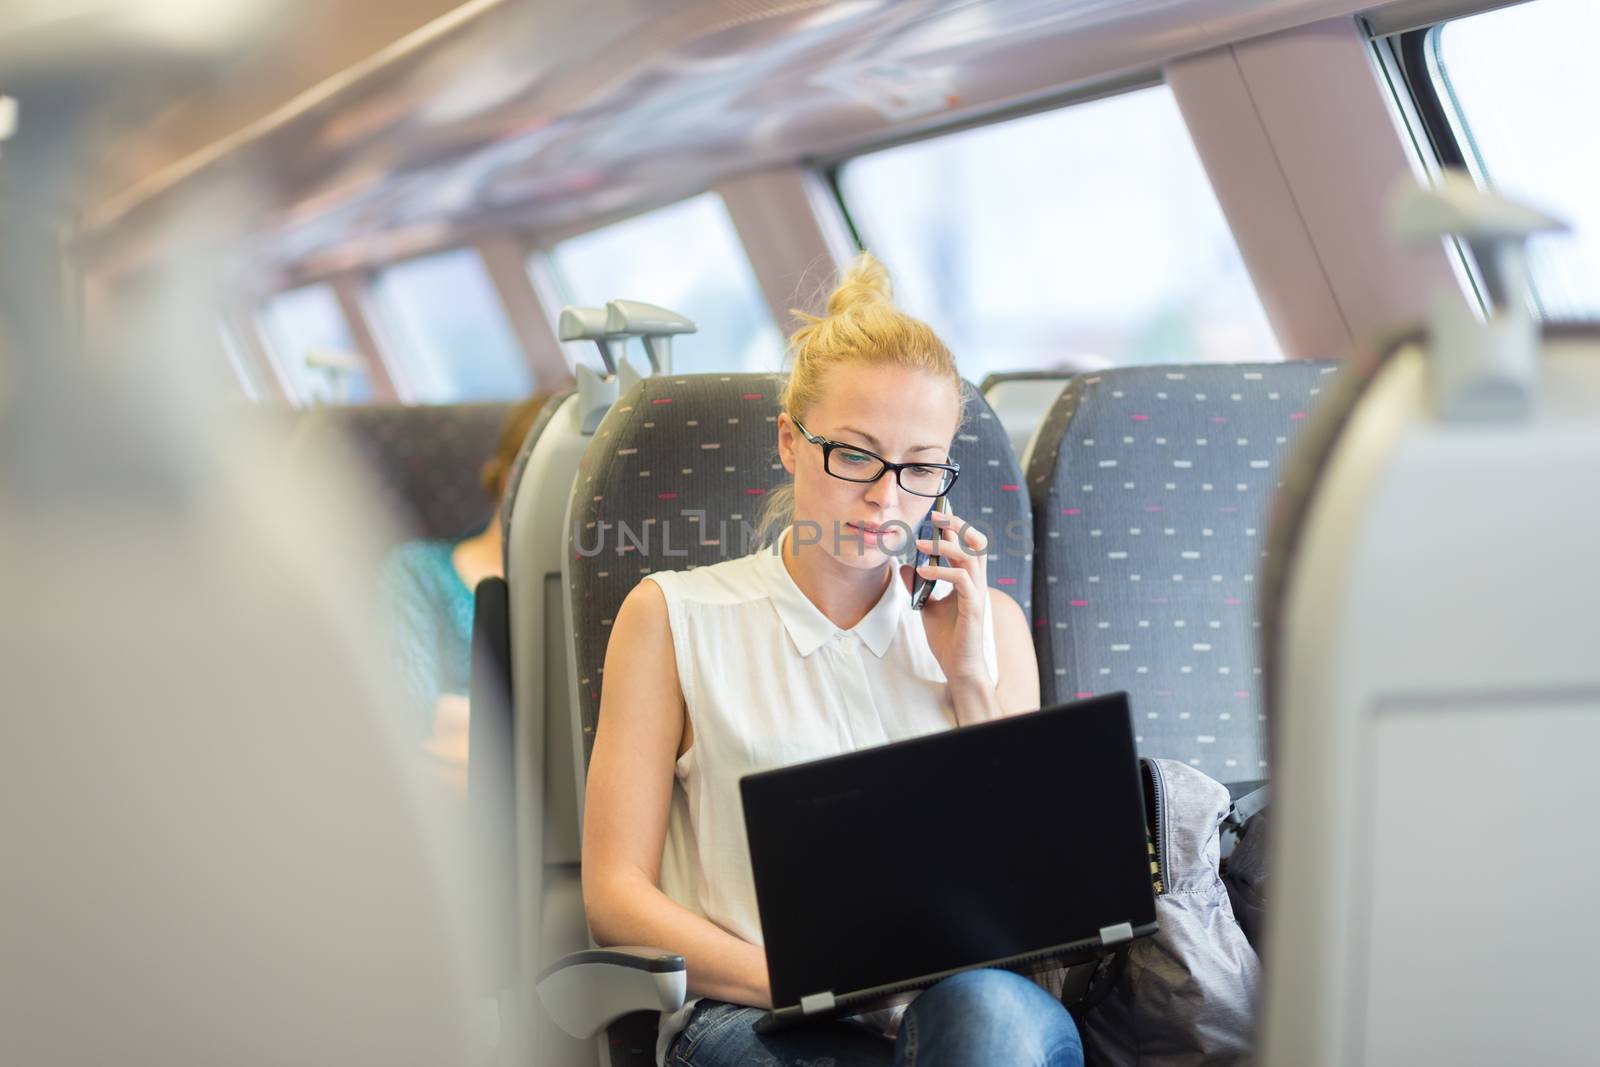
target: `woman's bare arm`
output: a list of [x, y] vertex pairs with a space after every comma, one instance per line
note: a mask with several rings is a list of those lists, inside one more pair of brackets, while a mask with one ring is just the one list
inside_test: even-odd
[[582, 857], [584, 903], [591, 932], [599, 945], [642, 945], [668, 949], [685, 957], [689, 992], [739, 1004], [771, 1007], [765, 952], [672, 901], [659, 889], [660, 863], [666, 836], [676, 761], [684, 735], [686, 714], [677, 672], [665, 598], [656, 582], [643, 581], [627, 596], [616, 618], [607, 650], [599, 723], [587, 778]]
[[1003, 591], [991, 588], [989, 593], [999, 672], [996, 695], [1004, 716], [1037, 709], [1040, 705], [1040, 686], [1036, 654], [1030, 624], [1018, 603]]

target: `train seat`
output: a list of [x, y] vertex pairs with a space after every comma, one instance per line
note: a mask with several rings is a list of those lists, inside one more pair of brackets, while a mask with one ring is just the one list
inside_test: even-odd
[[[561, 339], [595, 341], [607, 374], [578, 365], [576, 387], [552, 397], [529, 430], [512, 466], [501, 514], [506, 576], [480, 585], [480, 620], [492, 623], [474, 638], [474, 707], [469, 788], [490, 915], [504, 950], [494, 962], [490, 988], [511, 992], [512, 1008], [507, 1013], [507, 1045], [526, 1050], [534, 1062], [580, 1062], [591, 1046], [576, 1042], [557, 1028], [531, 995], [523, 995], [520, 977], [538, 973], [537, 960], [554, 958], [588, 946], [579, 882], [578, 787], [574, 779], [572, 716], [548, 714], [547, 709], [570, 704], [561, 598], [561, 558], [566, 550], [565, 519], [570, 492], [591, 437], [617, 396], [641, 380], [625, 352], [626, 339], [640, 337], [653, 373], [670, 369], [672, 337], [696, 331], [693, 322], [669, 310], [635, 301], [614, 301], [602, 308], [566, 307], [561, 316]], [[537, 885], [537, 894], [518, 890]]]
[[1277, 767], [1262, 1042], [1267, 1061], [1318, 1065], [1349, 1062], [1579, 1062], [1591, 1058], [1596, 1028], [1584, 1008], [1600, 994], [1593, 972], [1600, 935], [1581, 918], [1600, 866], [1590, 842], [1600, 791], [1589, 765], [1600, 744], [1600, 661], [1595, 660], [1592, 606], [1600, 597], [1600, 505], [1591, 489], [1600, 466], [1600, 327], [1552, 327], [1542, 341], [1541, 396], [1532, 415], [1499, 422], [1453, 422], [1436, 414], [1430, 390], [1432, 353], [1414, 339], [1376, 351], [1353, 364], [1293, 459], [1265, 597], [1267, 704]]
[[1600, 792], [1591, 764], [1600, 743], [1600, 660], [1595, 657], [1593, 606], [1600, 597], [1600, 496], [1600, 324], [1537, 325], [1530, 312], [1521, 239], [1553, 223], [1474, 188], [1464, 177], [1397, 198], [1395, 219], [1419, 241], [1457, 232], [1473, 246], [1495, 308], [1481, 323], [1456, 293], [1440, 293], [1427, 334], [1372, 349], [1353, 360], [1293, 458], [1272, 539], [1265, 610], [1267, 699], [1277, 770], [1261, 1047], [1267, 1063], [1588, 1062], [1594, 1054], [1600, 932], [1583, 918], [1600, 869], [1591, 827]]
[[[595, 734], [608, 628], [623, 599], [646, 572], [714, 563], [757, 548], [756, 520], [764, 494], [788, 480], [776, 458], [775, 429], [782, 378], [768, 374], [705, 374], [650, 378], [619, 400], [596, 433], [573, 491], [569, 518], [571, 550], [563, 557], [572, 695], [568, 712], [579, 725], [573, 757], [579, 794]], [[968, 416], [952, 451], [965, 472], [950, 496], [953, 510], [993, 529], [989, 579], [1031, 609], [1031, 513], [1018, 465], [1000, 423], [977, 391], [968, 385]], [[683, 990], [662, 980], [663, 999], [657, 1001], [654, 982], [639, 982], [636, 1001], [614, 998], [610, 991], [630, 987], [640, 973], [625, 966], [580, 958], [558, 961], [541, 984], [541, 994], [571, 1033], [589, 1034], [612, 1021], [602, 1046], [611, 1063], [652, 1063], [658, 1011], [681, 1004]]]
[[[515, 987], [518, 960], [517, 871], [520, 857], [517, 845], [515, 716], [512, 699], [512, 664], [515, 645], [511, 638], [509, 585], [506, 577], [488, 577], [477, 585], [471, 651], [472, 658], [468, 796], [474, 863], [480, 877], [482, 923], [491, 931], [479, 992], [490, 997], [502, 996]], [[573, 390], [553, 394], [536, 415], [508, 471], [499, 514], [506, 575], [510, 573], [512, 514], [532, 450]], [[521, 1018], [515, 1011], [503, 1012], [502, 1032], [511, 1031]], [[521, 1031], [504, 1036], [509, 1044], [532, 1039]]]
[[286, 461], [286, 475], [291, 485], [327, 462], [330, 450], [338, 449], [366, 472], [382, 507], [381, 526], [399, 541], [414, 539], [459, 539], [481, 530], [493, 515], [494, 503], [487, 499], [479, 483], [479, 469], [493, 454], [510, 405], [497, 403], [420, 406], [318, 407], [305, 412], [291, 436]]
[[[440, 802], [412, 758], [395, 715], [396, 681], [378, 641], [367, 571], [384, 544], [361, 472], [327, 455], [299, 481], [284, 483], [279, 435], [212, 418], [192, 393], [156, 378], [135, 388], [65, 381], [28, 398], [58, 426], [19, 439], [0, 465], [0, 586], [29, 609], [0, 617], [4, 749], [0, 833], [8, 859], [1, 879], [0, 1060], [11, 1064], [182, 1063], [202, 1059], [245, 1065], [331, 1062], [366, 1067], [412, 1061], [463, 1066], [484, 1062], [464, 982], [477, 948]], [[80, 446], [83, 423], [54, 415], [70, 409], [93, 417], [93, 447]]]
[[[508, 793], [486, 798], [476, 817], [480, 825], [505, 828], [511, 836], [486, 850], [492, 864], [510, 862], [514, 869], [490, 871], [491, 883], [512, 894], [495, 912], [509, 926], [507, 942], [517, 945], [515, 970], [503, 976], [508, 987], [517, 975], [537, 974], [537, 961], [588, 947], [579, 885], [578, 788], [575, 778], [570, 715], [548, 713], [570, 703], [562, 612], [561, 558], [566, 550], [565, 517], [571, 489], [595, 427], [617, 395], [617, 381], [599, 378], [579, 367], [579, 387], [554, 398], [531, 428], [513, 468], [504, 519], [509, 632], [510, 718], [497, 732], [511, 744], [475, 749], [473, 774], [510, 785]], [[556, 1029], [531, 996], [518, 998], [522, 1021], [519, 1040], [533, 1052], [533, 1062], [562, 1062], [589, 1049]], [[475, 726], [489, 733], [493, 724], [475, 716]], [[537, 896], [515, 888], [540, 885]], [[504, 805], [514, 814], [503, 819]], [[491, 758], [503, 766], [486, 767]]]
[[1335, 368], [1325, 363], [1288, 363], [1130, 367], [1076, 376], [1059, 396], [1038, 432], [1027, 477], [1036, 515], [1035, 630], [1043, 697], [1047, 704], [1119, 689], [1130, 693], [1140, 754], [1184, 760], [1227, 785], [1268, 778], [1266, 744], [1261, 722], [1261, 673], [1257, 658], [1256, 585], [1266, 539], [1267, 504], [1278, 484], [1284, 455]]
[[1072, 377], [1071, 373], [1056, 371], [1022, 371], [989, 374], [978, 387], [1004, 427], [1020, 463], [1027, 469], [1031, 441], [1061, 391]]

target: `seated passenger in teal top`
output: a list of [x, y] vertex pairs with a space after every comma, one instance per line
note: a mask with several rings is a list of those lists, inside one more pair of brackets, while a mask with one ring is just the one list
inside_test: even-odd
[[485, 529], [460, 541], [416, 540], [397, 546], [384, 561], [380, 578], [384, 610], [400, 672], [425, 749], [438, 761], [442, 776], [455, 788], [465, 791], [471, 638], [474, 616], [474, 589], [483, 578], [504, 575], [500, 506], [517, 452], [549, 396], [537, 393], [513, 407], [505, 421], [495, 454], [480, 471], [481, 486], [497, 506]]

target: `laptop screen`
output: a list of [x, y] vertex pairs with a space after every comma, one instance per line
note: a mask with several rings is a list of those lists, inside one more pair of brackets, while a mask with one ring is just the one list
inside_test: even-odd
[[741, 782], [747, 831], [775, 1006], [784, 1008], [815, 992], [847, 994], [1092, 938], [1105, 926], [1155, 921], [1144, 826], [1143, 801], [1126, 696], [1119, 693], [745, 777]]

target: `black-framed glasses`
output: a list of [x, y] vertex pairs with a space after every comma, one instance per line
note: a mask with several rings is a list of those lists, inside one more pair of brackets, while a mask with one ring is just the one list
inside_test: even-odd
[[894, 463], [866, 449], [829, 440], [813, 434], [791, 416], [791, 420], [807, 441], [822, 448], [825, 473], [842, 480], [860, 483], [876, 483], [887, 471], [893, 471], [900, 487], [911, 494], [926, 497], [937, 497], [946, 493], [954, 484], [960, 473], [960, 465], [952, 461], [940, 464], [924, 463]]

